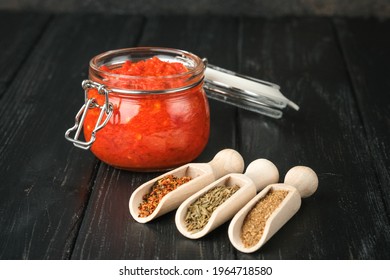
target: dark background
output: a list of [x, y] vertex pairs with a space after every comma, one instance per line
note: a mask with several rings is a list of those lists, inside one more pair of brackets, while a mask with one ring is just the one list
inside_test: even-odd
[[237, 15], [271, 17], [288, 16], [336, 16], [359, 17], [369, 17], [388, 18], [390, 15], [390, 2], [387, 0], [355, 0], [351, 1], [345, 0], [291, 0], [287, 1], [281, 0], [215, 0], [211, 1], [207, 0], [175, 0], [171, 1], [161, 0], [113, 0], [109, 1], [105, 0], [70, 0], [66, 1], [60, 0], [0, 0], [0, 9], [7, 10], [25, 10], [59, 12], [74, 12], [81, 13], [85, 12], [102, 13], [128, 14], [135, 15], [142, 14], [146, 15], [165, 14], [204, 14], [227, 15]]

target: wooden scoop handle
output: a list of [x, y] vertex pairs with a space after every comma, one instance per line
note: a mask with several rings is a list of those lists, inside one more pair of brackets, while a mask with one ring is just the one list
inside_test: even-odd
[[230, 173], [242, 173], [244, 169], [244, 161], [241, 155], [236, 151], [232, 149], [224, 149], [217, 153], [214, 157], [208, 164], [212, 167], [213, 173], [216, 178], [219, 178]]
[[284, 181], [285, 184], [292, 186], [296, 188], [300, 194], [303, 199], [310, 196], [317, 190], [318, 186], [318, 178], [315, 172], [311, 168], [304, 166], [295, 166], [289, 170], [286, 174]]
[[256, 191], [258, 192], [270, 184], [278, 183], [279, 177], [279, 173], [277, 167], [270, 161], [266, 159], [257, 159], [249, 164], [246, 170], [245, 175], [252, 180], [256, 187]]

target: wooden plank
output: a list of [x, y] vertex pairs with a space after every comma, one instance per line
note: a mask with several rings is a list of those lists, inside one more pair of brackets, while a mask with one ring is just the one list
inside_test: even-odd
[[[47, 28], [32, 52], [9, 78], [10, 84], [2, 98], [0, 132], [0, 167], [2, 178], [0, 189], [0, 259], [235, 259], [389, 259], [390, 234], [386, 205], [387, 176], [380, 164], [388, 164], [387, 127], [386, 95], [377, 95], [377, 103], [369, 103], [369, 94], [388, 89], [387, 79], [375, 75], [368, 60], [360, 60], [360, 53], [369, 46], [368, 41], [387, 30], [378, 23], [363, 29], [363, 22], [336, 24], [347, 60], [347, 69], [331, 22], [325, 19], [282, 19], [276, 20], [244, 19], [240, 26], [236, 19], [197, 17], [152, 17], [143, 28], [142, 18], [87, 16], [57, 16]], [[170, 46], [185, 49], [209, 58], [211, 63], [281, 84], [284, 94], [302, 106], [298, 113], [288, 110], [283, 120], [275, 120], [215, 102], [210, 102], [212, 117], [212, 134], [208, 147], [197, 161], [207, 161], [219, 150], [226, 147], [238, 148], [248, 163], [257, 157], [266, 157], [275, 162], [283, 175], [293, 165], [302, 164], [312, 166], [320, 176], [320, 188], [314, 196], [304, 200], [300, 212], [258, 252], [248, 255], [239, 253], [232, 248], [227, 238], [227, 223], [201, 240], [187, 240], [175, 229], [173, 212], [146, 225], [137, 223], [130, 218], [127, 205], [130, 194], [138, 185], [158, 174], [121, 171], [99, 163], [90, 153], [73, 148], [63, 137], [82, 101], [81, 80], [86, 77], [88, 60], [94, 55], [106, 50], [137, 45]], [[388, 72], [386, 55], [378, 55], [372, 64]], [[361, 28], [363, 32], [363, 44], [354, 46]], [[379, 79], [383, 87], [371, 87]], [[384, 115], [375, 114], [373, 108]], [[140, 40], [140, 30], [145, 30]]]
[[[107, 17], [80, 16], [58, 16], [54, 18], [3, 96], [0, 112], [1, 117], [0, 152], [1, 185], [0, 190], [0, 259], [65, 259], [70, 258], [89, 197], [99, 163], [90, 153], [75, 148], [63, 138], [65, 130], [73, 125], [74, 116], [83, 101], [83, 92], [80, 85], [82, 80], [87, 77], [88, 64], [91, 57], [101, 52], [114, 47], [118, 48], [132, 44], [137, 35], [135, 31], [126, 33], [117, 32], [116, 26], [126, 25], [128, 30], [139, 30], [142, 25], [141, 18]], [[18, 32], [19, 36], [25, 36], [22, 28]]]
[[[249, 256], [242, 254], [237, 254], [240, 259], [364, 259], [389, 259], [390, 229], [383, 201], [380, 186], [385, 187], [377, 178], [371, 150], [367, 148], [367, 139], [359, 114], [348, 75], [331, 22], [325, 19], [281, 19], [270, 21], [245, 18], [242, 29], [242, 42], [240, 61], [241, 69], [244, 73], [280, 84], [285, 95], [301, 106], [300, 112], [287, 111], [282, 120], [270, 120], [248, 112], [240, 111], [241, 131], [247, 132], [240, 140], [243, 155], [247, 158], [267, 157], [271, 159], [279, 168], [282, 180], [288, 169], [295, 165], [306, 165], [312, 167], [319, 175], [319, 189], [313, 197], [305, 199], [299, 212], [258, 252]], [[362, 98], [371, 98], [368, 93], [362, 93]]]
[[[0, 50], [2, 54], [0, 57], [0, 98], [1, 98], [7, 86], [21, 66], [33, 46], [38, 39], [49, 19], [49, 15], [26, 13], [18, 13], [0, 12]], [[22, 29], [24, 33], [20, 33]]]
[[[140, 184], [162, 173], [137, 173], [117, 170], [103, 164], [100, 169], [96, 181], [96, 188], [92, 194], [90, 203], [72, 257], [76, 259], [189, 259], [233, 258], [234, 254], [227, 237], [227, 224], [221, 227], [202, 240], [188, 240], [177, 231], [174, 221], [174, 212], [169, 213], [147, 224], [140, 224], [131, 218], [128, 208], [128, 201], [132, 193]], [[154, 46], [171, 47], [190, 51], [202, 57], [208, 57], [212, 63], [229, 68], [236, 67], [237, 59], [236, 54], [238, 29], [237, 21], [228, 18], [186, 17], [148, 17], [139, 46]], [[220, 150], [224, 148], [235, 148], [235, 122], [236, 108], [215, 102], [210, 102], [211, 114], [211, 137], [208, 145], [197, 161], [202, 162], [207, 162]], [[123, 33], [128, 29], [121, 28]]]
[[339, 19], [335, 21], [335, 25], [352, 83], [359, 110], [368, 139], [368, 143], [374, 166], [378, 178], [385, 203], [387, 212], [390, 218], [390, 191], [388, 187], [390, 184], [390, 112], [390, 81], [388, 76], [390, 72], [390, 57], [389, 55], [390, 43], [387, 37], [390, 29], [390, 20], [363, 19], [357, 20], [345, 20]]

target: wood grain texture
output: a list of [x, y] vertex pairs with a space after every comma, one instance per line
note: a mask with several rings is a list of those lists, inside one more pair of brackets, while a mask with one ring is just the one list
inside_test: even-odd
[[360, 20], [348, 20], [337, 19], [335, 23], [345, 61], [348, 69], [361, 119], [363, 123], [371, 156], [372, 166], [375, 170], [386, 206], [387, 213], [390, 213], [390, 191], [388, 187], [390, 184], [390, 156], [389, 152], [390, 148], [390, 104], [389, 100], [390, 84], [389, 76], [390, 70], [390, 42], [384, 34], [388, 33], [390, 29], [390, 20], [380, 21], [372, 19]]
[[39, 38], [50, 18], [50, 15], [26, 13], [14, 13], [0, 12], [0, 50], [2, 55], [0, 57], [0, 98], [1, 98], [5, 90], [19, 69]]
[[320, 19], [294, 19], [267, 21], [255, 20], [244, 20], [243, 29], [243, 44], [240, 64], [244, 72], [280, 84], [286, 95], [301, 106], [301, 110], [297, 112], [288, 111], [281, 121], [272, 121], [243, 111], [240, 115], [242, 130], [249, 133], [241, 135], [243, 154], [246, 158], [256, 155], [270, 157], [280, 169], [282, 179], [289, 168], [295, 165], [306, 165], [312, 167], [320, 176], [320, 183], [317, 193], [312, 197], [304, 200], [301, 210], [264, 248], [262, 253], [264, 258], [296, 259], [303, 251], [306, 259], [362, 259], [389, 258], [389, 253], [386, 248], [390, 241], [390, 229], [377, 176], [373, 170], [374, 166], [367, 164], [371, 159], [371, 151], [367, 148], [365, 131], [359, 115], [349, 78], [331, 21]]
[[[270, 19], [250, 17], [158, 16], [147, 17], [86, 15], [44, 15], [36, 17], [2, 12], [1, 23], [8, 22], [15, 26], [0, 25], [0, 34], [14, 45], [9, 46], [1, 40], [0, 62], [2, 94], [0, 108], [0, 259], [230, 259], [251, 260], [274, 259], [390, 259], [389, 124], [389, 42], [386, 37], [390, 22], [369, 19], [292, 18]], [[286, 110], [283, 119], [276, 120], [215, 101], [210, 101], [211, 133], [208, 145], [196, 162], [208, 162], [223, 148], [234, 148], [244, 156], [246, 166], [256, 158], [268, 158], [279, 168], [281, 182], [289, 167], [296, 165], [311, 166], [319, 175], [319, 187], [314, 195], [304, 200], [298, 213], [268, 241], [262, 249], [252, 254], [238, 253], [229, 242], [226, 223], [200, 240], [190, 240], [181, 235], [175, 227], [173, 211], [147, 224], [139, 224], [132, 219], [128, 207], [129, 197], [136, 187], [161, 173], [140, 173], [118, 170], [98, 161], [91, 152], [78, 149], [64, 139], [64, 131], [73, 125], [74, 115], [83, 103], [82, 79], [87, 78], [88, 62], [94, 56], [106, 50], [146, 45], [180, 48], [208, 58], [210, 63], [279, 84], [284, 94], [301, 106], [300, 111]]]

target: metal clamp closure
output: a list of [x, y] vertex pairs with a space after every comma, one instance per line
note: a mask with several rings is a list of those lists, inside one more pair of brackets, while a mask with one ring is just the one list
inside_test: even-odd
[[[113, 105], [109, 102], [109, 98], [108, 96], [110, 92], [105, 86], [99, 83], [88, 80], [84, 80], [82, 83], [82, 88], [84, 89], [85, 97], [85, 102], [78, 112], [75, 117], [75, 122], [74, 126], [68, 129], [65, 133], [65, 139], [73, 143], [75, 147], [81, 148], [86, 150], [89, 149], [96, 139], [96, 133], [106, 125], [112, 115], [113, 111]], [[94, 128], [91, 134], [91, 138], [88, 142], [80, 140], [79, 141], [79, 137], [88, 111], [88, 109], [100, 108], [100, 112]], [[98, 104], [94, 98], [88, 98], [88, 90], [93, 88], [97, 89], [98, 93], [105, 96], [105, 102], [102, 106]], [[75, 132], [74, 137], [69, 136], [74, 130]]]

